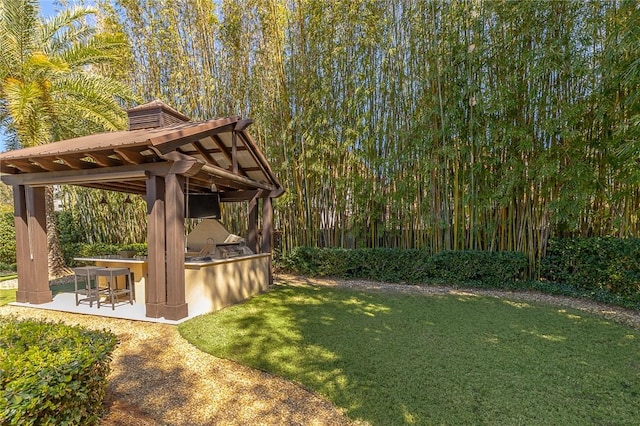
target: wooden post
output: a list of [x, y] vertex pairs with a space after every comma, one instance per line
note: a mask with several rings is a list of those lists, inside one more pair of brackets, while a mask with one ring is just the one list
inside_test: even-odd
[[232, 131], [232, 170], [234, 174], [238, 174], [238, 169], [237, 148], [237, 133], [234, 129], [234, 131]]
[[16, 254], [18, 278], [18, 289], [16, 295], [16, 302], [28, 303], [28, 294], [33, 278], [31, 273], [30, 262], [28, 227], [28, 217], [26, 205], [26, 189], [24, 185], [13, 185], [14, 207], [14, 219], [16, 239]]
[[272, 201], [271, 197], [267, 197], [263, 198], [263, 205], [262, 209], [263, 211], [262, 228], [262, 232], [261, 253], [269, 253], [272, 251], [273, 243], [273, 210]]
[[[26, 187], [24, 192], [27, 218], [26, 237], [26, 250], [21, 250], [22, 263], [30, 270], [27, 276], [26, 289], [26, 298], [28, 303], [37, 304], [52, 302], [52, 293], [49, 286], [48, 265], [48, 247], [47, 243], [45, 187]], [[25, 236], [21, 235], [20, 240], [24, 245]], [[24, 292], [20, 296], [24, 301]]]
[[175, 174], [168, 174], [165, 178], [166, 245], [167, 253], [167, 302], [164, 312], [164, 318], [172, 320], [177, 320], [188, 316], [188, 309], [185, 297], [185, 247], [184, 224], [184, 205], [185, 199], [181, 184], [182, 178]]
[[[263, 199], [263, 207], [262, 230], [261, 253], [271, 253], [273, 248], [273, 211], [272, 198], [268, 196]], [[269, 285], [273, 284], [272, 256], [269, 259]]]
[[146, 283], [146, 317], [157, 318], [164, 316], [164, 309], [166, 302], [166, 279], [165, 256], [165, 190], [164, 179], [157, 176], [151, 176], [147, 179], [146, 186], [148, 229], [147, 232], [148, 254], [148, 273]]
[[254, 253], [258, 253], [259, 248], [258, 243], [258, 197], [256, 196], [251, 199], [249, 203], [248, 226], [248, 246]]

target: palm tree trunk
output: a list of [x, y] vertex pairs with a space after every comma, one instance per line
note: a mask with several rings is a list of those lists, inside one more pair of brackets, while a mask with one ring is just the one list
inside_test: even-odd
[[66, 266], [59, 240], [59, 234], [55, 215], [54, 200], [54, 186], [47, 186], [46, 193], [46, 212], [47, 234], [48, 258], [48, 266], [50, 278], [56, 278], [66, 275], [72, 272]]

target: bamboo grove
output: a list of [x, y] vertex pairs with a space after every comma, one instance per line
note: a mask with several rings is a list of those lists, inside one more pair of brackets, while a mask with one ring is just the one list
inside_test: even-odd
[[[478, 249], [524, 251], [534, 260], [543, 254], [550, 236], [591, 235], [638, 236], [640, 125], [640, 7], [634, 1], [562, 2], [535, 1], [299, 0], [167, 0], [159, 2], [122, 0], [100, 3], [99, 24], [104, 31], [123, 34], [129, 43], [128, 69], [117, 71], [144, 100], [159, 98], [197, 120], [229, 115], [250, 116], [256, 121], [251, 130], [288, 192], [276, 201], [276, 226], [282, 233], [282, 250], [295, 246], [384, 247], [420, 248], [430, 251]], [[241, 233], [246, 211], [241, 206], [226, 210], [228, 225]]]

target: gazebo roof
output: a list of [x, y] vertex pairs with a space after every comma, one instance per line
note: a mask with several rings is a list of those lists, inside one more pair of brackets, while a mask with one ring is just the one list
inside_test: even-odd
[[[188, 177], [188, 191], [193, 192], [210, 192], [213, 184], [222, 194], [222, 199], [227, 201], [251, 199], [259, 189], [277, 197], [283, 192], [283, 188], [271, 169], [266, 159], [246, 129], [253, 121], [236, 117], [220, 118], [198, 122], [183, 122], [188, 118], [157, 100], [129, 110], [130, 128], [146, 126], [148, 114], [140, 121], [141, 114], [152, 109], [163, 113], [156, 124], [171, 123], [167, 126], [96, 134], [8, 152], [0, 153], [0, 170], [3, 174], [2, 180], [9, 184], [22, 184], [34, 186], [57, 184], [69, 184], [130, 193], [145, 194], [145, 179], [151, 174], [177, 173]], [[134, 118], [138, 121], [134, 127]]]

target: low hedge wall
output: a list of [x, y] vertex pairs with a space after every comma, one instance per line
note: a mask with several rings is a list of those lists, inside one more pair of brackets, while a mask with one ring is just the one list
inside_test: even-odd
[[5, 270], [9, 269], [13, 266], [15, 266], [16, 258], [16, 241], [14, 221], [14, 217], [13, 212], [5, 211], [0, 210], [0, 241], [2, 242], [0, 245], [0, 269]]
[[527, 266], [527, 259], [524, 254], [515, 252], [447, 251], [432, 255], [423, 250], [377, 249], [342, 249], [297, 247], [282, 257], [277, 266], [284, 271], [304, 275], [327, 276], [368, 279], [390, 282], [405, 282], [409, 283], [428, 282], [447, 282], [452, 284], [473, 283], [480, 285], [501, 285], [523, 279]]
[[367, 279], [397, 283], [447, 284], [465, 287], [480, 287], [513, 290], [532, 290], [552, 294], [587, 298], [600, 302], [609, 303], [633, 309], [640, 309], [640, 239], [594, 238], [567, 238], [550, 240], [547, 256], [540, 263], [540, 280], [524, 279], [529, 265], [525, 254], [513, 252], [447, 251], [432, 255], [423, 250], [377, 249], [342, 249], [298, 247], [285, 254], [275, 266], [285, 272], [304, 275]]
[[102, 404], [107, 384], [107, 376], [110, 370], [111, 355], [117, 344], [117, 337], [108, 331], [92, 331], [80, 327], [34, 320], [18, 320], [7, 317], [0, 317], [0, 425], [97, 425], [103, 410]]
[[640, 291], [640, 239], [633, 238], [625, 239], [605, 237], [607, 238], [575, 238], [553, 239], [549, 242], [546, 255], [541, 262], [541, 277], [551, 282], [568, 284], [577, 288], [589, 291], [600, 291], [605, 290], [626, 297], [637, 297]]

